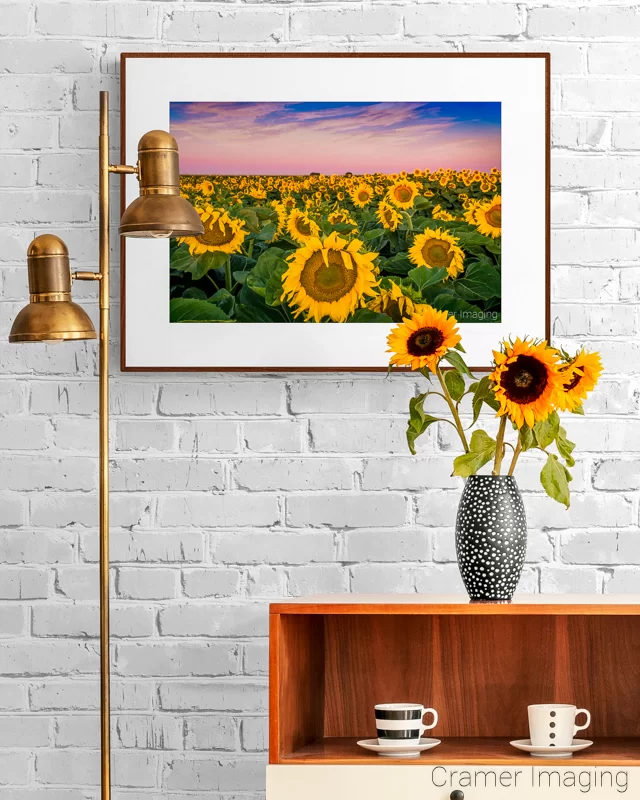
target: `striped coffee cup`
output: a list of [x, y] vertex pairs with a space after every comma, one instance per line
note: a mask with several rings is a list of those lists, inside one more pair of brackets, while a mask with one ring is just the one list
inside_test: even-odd
[[[375, 705], [375, 713], [378, 741], [380, 745], [403, 746], [410, 744], [419, 744], [422, 733], [433, 728], [438, 724], [438, 715], [436, 710], [419, 704], [405, 703], [386, 703]], [[422, 721], [425, 713], [432, 713], [433, 721], [431, 725], [424, 725]]]

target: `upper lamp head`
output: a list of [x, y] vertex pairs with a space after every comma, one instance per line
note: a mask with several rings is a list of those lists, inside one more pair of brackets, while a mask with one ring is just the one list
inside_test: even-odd
[[71, 301], [71, 274], [68, 251], [64, 242], [55, 235], [45, 234], [33, 239], [28, 250], [28, 274], [30, 301], [19, 313], [14, 321], [9, 337], [9, 342], [52, 342], [73, 340], [96, 339], [95, 329], [90, 319], [82, 307]]
[[127, 207], [120, 221], [119, 231], [121, 235], [139, 237], [198, 236], [203, 234], [204, 228], [199, 216], [191, 204], [180, 195], [180, 182], [177, 143], [173, 136], [164, 131], [155, 130], [147, 133], [140, 139], [138, 146], [138, 177], [140, 184], [140, 196]]

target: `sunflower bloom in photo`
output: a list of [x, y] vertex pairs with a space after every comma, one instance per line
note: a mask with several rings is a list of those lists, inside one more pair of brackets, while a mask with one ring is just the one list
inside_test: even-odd
[[449, 349], [454, 348], [461, 340], [454, 316], [444, 311], [439, 311], [428, 305], [424, 305], [419, 307], [414, 315], [400, 325], [392, 329], [387, 339], [389, 347], [387, 352], [391, 352], [390, 364], [397, 366], [409, 366], [414, 370], [429, 368], [431, 372], [435, 373], [439, 362]]
[[374, 191], [371, 186], [363, 182], [350, 192], [350, 195], [353, 203], [359, 208], [363, 208], [370, 203], [374, 196]]
[[506, 415], [519, 429], [525, 424], [532, 428], [536, 422], [545, 420], [554, 409], [557, 393], [563, 389], [563, 379], [560, 372], [559, 355], [555, 349], [548, 347], [546, 341], [536, 343], [533, 339], [517, 339], [513, 342], [503, 341], [501, 351], [493, 351], [495, 368], [488, 378], [495, 383], [494, 392], [499, 405], [498, 416]]
[[480, 204], [475, 208], [474, 219], [479, 233], [496, 238], [501, 237], [501, 196], [497, 195], [491, 200]]
[[330, 224], [334, 225], [341, 224], [350, 225], [357, 228], [357, 223], [351, 216], [347, 210], [342, 208], [337, 208], [330, 212], [327, 218]]
[[378, 313], [383, 313], [390, 317], [396, 322], [400, 322], [404, 319], [413, 315], [416, 311], [417, 306], [412, 299], [404, 294], [401, 287], [392, 282], [389, 289], [381, 288], [379, 293], [371, 300], [367, 304], [367, 308]]
[[397, 207], [403, 209], [411, 208], [414, 204], [415, 199], [418, 194], [418, 187], [416, 183], [407, 179], [398, 179], [389, 188], [387, 192], [387, 197], [388, 201]]
[[574, 358], [560, 368], [560, 374], [562, 385], [557, 394], [556, 401], [559, 408], [569, 412], [581, 407], [588, 394], [595, 386], [603, 370], [600, 355], [596, 353], [589, 353], [582, 348]]
[[402, 220], [401, 214], [391, 205], [385, 201], [381, 201], [378, 206], [376, 213], [378, 220], [383, 227], [388, 230], [395, 231]]
[[327, 316], [334, 322], [345, 322], [354, 311], [364, 305], [367, 299], [375, 294], [378, 282], [377, 271], [374, 263], [377, 253], [360, 253], [363, 243], [357, 239], [347, 242], [334, 231], [322, 241], [316, 237], [311, 237], [307, 242], [288, 257], [288, 268], [282, 277], [283, 297], [295, 308], [294, 316], [305, 315], [305, 321], [319, 322]]
[[292, 209], [287, 222], [287, 229], [292, 238], [297, 242], [302, 243], [306, 242], [313, 237], [317, 236], [320, 230], [317, 224], [308, 216], [298, 209]]
[[204, 225], [204, 233], [200, 236], [179, 237], [177, 241], [188, 245], [191, 256], [200, 255], [207, 252], [220, 252], [230, 254], [238, 252], [248, 234], [244, 227], [244, 221], [231, 218], [225, 210], [207, 205], [203, 208], [195, 207]]
[[417, 266], [424, 266], [428, 268], [446, 268], [449, 277], [454, 278], [463, 272], [465, 255], [459, 244], [459, 240], [455, 237], [443, 230], [439, 229], [434, 230], [426, 228], [423, 233], [417, 235], [408, 252], [409, 260]]

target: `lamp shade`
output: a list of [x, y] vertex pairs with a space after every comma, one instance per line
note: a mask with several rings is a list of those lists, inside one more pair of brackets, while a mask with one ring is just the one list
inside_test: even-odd
[[68, 251], [64, 242], [55, 235], [45, 234], [33, 240], [28, 251], [28, 273], [30, 301], [16, 316], [9, 337], [11, 343], [96, 339], [95, 329], [89, 317], [82, 308], [71, 300], [71, 275]]
[[159, 130], [147, 132], [140, 140], [138, 147], [138, 176], [140, 184], [140, 196], [127, 207], [121, 218], [119, 229], [120, 234], [124, 236], [140, 237], [197, 236], [203, 234], [204, 228], [199, 216], [191, 204], [180, 195], [178, 156], [178, 149], [176, 141], [169, 133]]

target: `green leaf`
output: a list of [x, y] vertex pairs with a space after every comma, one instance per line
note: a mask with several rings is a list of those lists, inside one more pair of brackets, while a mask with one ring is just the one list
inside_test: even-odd
[[193, 259], [190, 267], [184, 271], [191, 273], [193, 280], [198, 280], [204, 277], [209, 271], [217, 269], [223, 268], [229, 255], [221, 252], [206, 252]]
[[245, 223], [247, 230], [253, 233], [257, 233], [260, 228], [260, 222], [256, 210], [248, 207], [244, 207], [233, 211], [233, 216], [242, 219]]
[[522, 450], [526, 452], [528, 450], [536, 446], [536, 442], [535, 437], [532, 429], [525, 424], [524, 423], [519, 432], [519, 438]]
[[262, 229], [259, 234], [257, 238], [263, 241], [269, 241], [274, 238], [277, 230], [277, 225], [272, 222], [268, 222]]
[[567, 466], [571, 467], [575, 466], [575, 460], [572, 455], [572, 453], [575, 448], [575, 444], [566, 438], [566, 431], [563, 426], [559, 426], [558, 433], [556, 439], [556, 445], [559, 453], [565, 460]]
[[192, 299], [207, 300], [208, 298], [206, 293], [201, 289], [197, 287], [189, 287], [182, 293], [182, 297], [188, 299]]
[[571, 412], [571, 413], [579, 415], [584, 415], [584, 411], [582, 405], [573, 408]]
[[240, 322], [279, 322], [281, 323], [286, 321], [282, 314], [278, 309], [266, 305], [264, 297], [254, 292], [245, 284], [242, 288], [236, 300], [236, 320]]
[[[280, 281], [280, 295], [281, 293], [281, 277], [287, 269], [287, 264], [284, 259], [285, 251], [277, 247], [271, 247], [263, 252], [257, 260], [255, 265], [247, 277], [246, 284], [251, 290], [262, 297], [266, 297], [267, 286], [274, 275], [277, 275], [276, 281]], [[272, 283], [270, 290], [270, 299], [273, 300], [277, 291], [276, 285]]]
[[570, 493], [568, 483], [571, 477], [566, 468], [559, 462], [558, 457], [554, 454], [549, 454], [547, 461], [540, 474], [541, 483], [547, 494], [553, 499], [569, 508], [570, 504]]
[[471, 452], [458, 456], [454, 461], [454, 466], [453, 475], [464, 477], [468, 477], [474, 474], [494, 457], [496, 446], [496, 441], [489, 436], [484, 430], [476, 430], [471, 437], [470, 448]]
[[409, 404], [410, 415], [406, 434], [409, 450], [414, 455], [416, 454], [415, 445], [416, 439], [420, 436], [434, 423], [439, 421], [439, 419], [428, 414], [424, 410], [423, 405], [428, 393], [425, 393], [410, 399]]
[[464, 393], [465, 389], [465, 383], [463, 378], [457, 370], [452, 369], [446, 371], [444, 374], [444, 381], [446, 386], [454, 401], [460, 400]]
[[474, 393], [474, 399], [473, 401], [475, 413], [475, 405], [485, 403], [495, 411], [499, 411], [499, 404], [495, 396], [492, 383], [486, 374], [482, 379], [475, 384], [471, 384], [470, 388]]
[[536, 423], [533, 428], [533, 432], [538, 445], [543, 449], [551, 445], [555, 440], [558, 432], [560, 421], [557, 412], [553, 411], [546, 419]]
[[215, 304], [198, 299], [178, 298], [170, 300], [170, 322], [174, 323], [191, 322], [218, 322], [229, 321], [229, 317], [219, 308]]
[[370, 309], [362, 308], [356, 310], [349, 319], [348, 322], [369, 323], [385, 323], [389, 324], [393, 322], [392, 318], [384, 314], [373, 311]]
[[447, 277], [447, 272], [446, 268], [430, 269], [423, 266], [408, 271], [408, 276], [412, 281], [419, 291], [428, 286], [442, 282]]
[[443, 358], [447, 361], [463, 375], [465, 375], [473, 379], [474, 377], [467, 366], [463, 358], [459, 354], [453, 350], [449, 350]]
[[477, 262], [470, 265], [465, 271], [462, 276], [455, 281], [453, 285], [460, 297], [467, 300], [488, 299], [494, 297], [500, 297], [501, 293], [501, 280], [500, 275], [497, 270], [485, 263], [479, 263]]
[[209, 302], [214, 304], [230, 317], [232, 316], [235, 304], [235, 299], [233, 295], [224, 288], [222, 288], [209, 298]]

